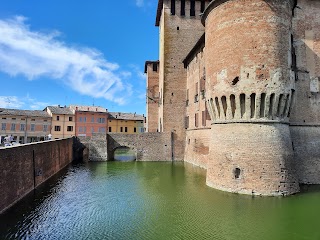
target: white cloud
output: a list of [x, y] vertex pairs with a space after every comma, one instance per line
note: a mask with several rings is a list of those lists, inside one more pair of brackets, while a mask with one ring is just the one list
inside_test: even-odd
[[144, 5], [144, 0], [136, 0], [136, 5], [139, 7], [143, 7]]
[[56, 105], [58, 104], [53, 104], [51, 103], [38, 101], [35, 99], [30, 97], [29, 94], [25, 97], [9, 96], [0, 96], [0, 108], [1, 108], [23, 109], [42, 110], [47, 106], [52, 105]]
[[59, 32], [43, 33], [32, 31], [25, 22], [27, 19], [22, 16], [18, 16], [13, 19], [5, 20], [0, 20], [0, 71], [4, 72], [12, 76], [22, 75], [31, 80], [43, 77], [48, 77], [54, 79], [58, 79], [78, 93], [96, 98], [104, 98], [122, 105], [126, 102], [124, 96], [130, 89], [127, 84], [123, 82], [122, 78], [129, 75], [128, 72], [122, 73], [119, 69], [118, 64], [108, 62], [99, 51], [88, 48], [77, 48], [69, 46], [63, 42], [58, 40]]
[[24, 105], [24, 101], [15, 96], [0, 96], [0, 107], [3, 108], [20, 108]]

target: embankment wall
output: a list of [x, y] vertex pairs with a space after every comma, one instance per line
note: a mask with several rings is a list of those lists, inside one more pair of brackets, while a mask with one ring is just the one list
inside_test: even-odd
[[0, 202], [0, 213], [6, 210], [38, 186], [72, 162], [73, 158], [73, 141], [72, 137], [67, 139], [56, 140], [50, 141], [33, 143], [24, 145], [0, 149], [0, 167], [1, 171], [0, 182], [1, 195]]

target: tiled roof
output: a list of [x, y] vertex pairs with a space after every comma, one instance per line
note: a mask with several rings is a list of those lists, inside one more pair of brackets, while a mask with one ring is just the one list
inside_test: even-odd
[[4, 116], [7, 115], [17, 116], [36, 117], [43, 117], [50, 118], [50, 116], [46, 111], [36, 110], [28, 110], [10, 109], [0, 108], [0, 115]]
[[67, 107], [53, 106], [49, 106], [47, 107], [51, 112], [53, 114], [57, 114], [70, 115], [74, 115], [73, 111], [69, 108]]
[[116, 119], [125, 120], [129, 120], [144, 121], [144, 116], [142, 115], [137, 114], [133, 113], [129, 113], [115, 112], [109, 112], [109, 118], [107, 119]]
[[98, 106], [88, 106], [74, 105], [70, 105], [69, 108], [75, 111], [92, 112], [98, 112], [105, 113], [107, 112], [106, 108], [105, 108]]

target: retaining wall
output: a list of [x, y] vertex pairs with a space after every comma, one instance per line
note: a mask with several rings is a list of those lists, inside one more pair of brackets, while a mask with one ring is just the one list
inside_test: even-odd
[[1, 195], [0, 202], [0, 213], [6, 210], [42, 183], [68, 165], [73, 159], [72, 149], [73, 141], [72, 137], [67, 139], [33, 143], [24, 145], [0, 149], [0, 167], [1, 171], [0, 182]]

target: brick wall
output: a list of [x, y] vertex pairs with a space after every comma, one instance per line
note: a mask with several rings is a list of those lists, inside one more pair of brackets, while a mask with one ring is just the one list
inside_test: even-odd
[[299, 183], [308, 184], [320, 184], [320, 137], [320, 126], [291, 126], [290, 128], [294, 153], [294, 162]]
[[292, 123], [296, 123], [308, 125], [309, 124], [313, 125], [320, 122], [320, 44], [320, 1], [299, 0], [298, 3], [299, 8], [295, 8], [293, 22], [292, 20], [294, 45], [296, 56], [296, 74], [297, 78], [296, 85], [296, 95], [294, 107], [292, 111], [290, 120]]
[[[263, 124], [236, 123], [232, 124], [216, 124], [212, 126], [210, 151], [207, 172], [207, 185], [219, 189], [232, 192], [236, 192], [248, 194], [267, 195], [287, 195], [299, 191], [298, 181], [296, 179], [296, 175], [293, 164], [293, 152], [289, 129], [289, 126], [284, 124]], [[237, 170], [239, 172], [237, 177]]]
[[186, 141], [185, 154], [184, 161], [191, 163], [197, 166], [199, 166], [203, 168], [207, 168], [208, 158], [209, 158], [210, 136], [211, 133], [210, 128], [201, 128], [203, 129], [192, 130], [188, 130], [186, 133]]
[[0, 204], [0, 213], [11, 206], [35, 188], [59, 171], [70, 163], [73, 157], [72, 150], [73, 138], [65, 139], [52, 141], [33, 143], [15, 147], [0, 149], [0, 167], [1, 171], [0, 184], [1, 193]]
[[181, 16], [180, 11], [180, 1], [176, 1], [175, 6], [176, 10], [175, 15], [171, 15], [171, 1], [165, 0], [163, 7], [160, 24], [160, 65], [159, 86], [162, 100], [159, 111], [159, 123], [161, 122], [160, 130], [173, 133], [174, 149], [174, 160], [183, 160], [185, 144], [185, 130], [184, 126], [186, 106], [186, 79], [187, 75], [182, 62], [192, 48], [204, 32], [204, 28], [200, 21], [200, 1], [196, 1], [195, 12], [195, 16], [190, 16], [190, 1], [186, 1], [185, 10], [185, 16]]
[[147, 97], [146, 101], [147, 105], [147, 109], [146, 114], [147, 112], [146, 127], [146, 132], [155, 132], [159, 131], [158, 129], [158, 125], [159, 105], [158, 107], [159, 101], [159, 62], [151, 62], [148, 64], [146, 64], [147, 82]]

